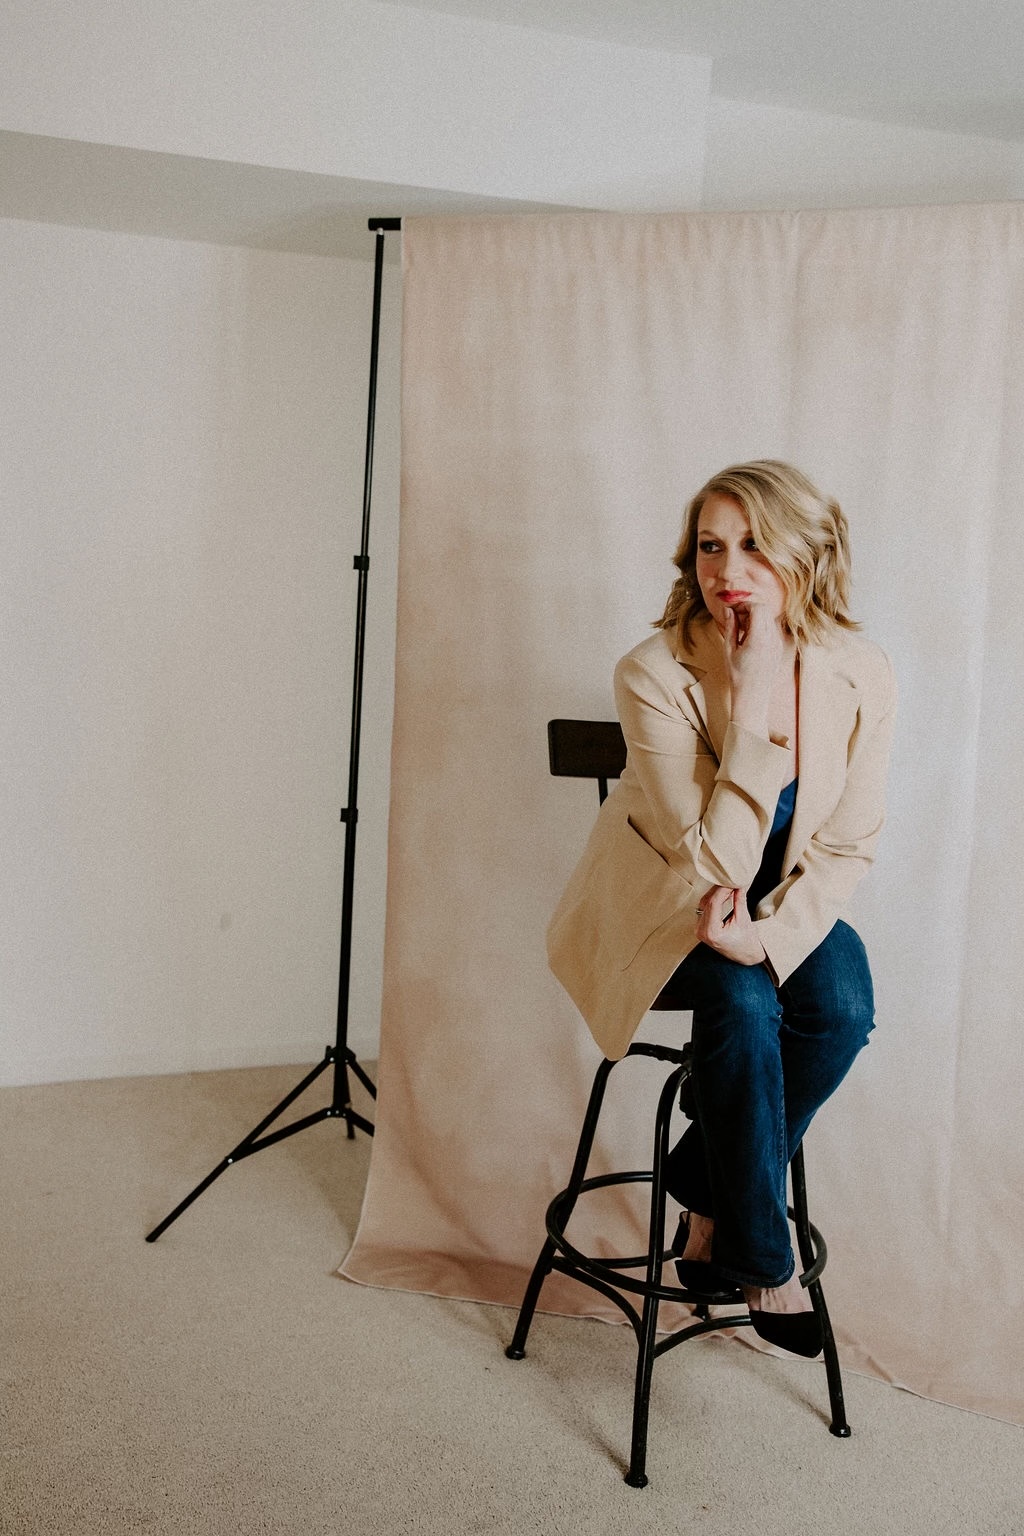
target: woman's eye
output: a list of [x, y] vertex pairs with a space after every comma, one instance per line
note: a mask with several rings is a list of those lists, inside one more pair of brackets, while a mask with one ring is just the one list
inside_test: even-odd
[[699, 550], [705, 554], [712, 554], [717, 552], [718, 546], [716, 542], [712, 540], [704, 540], [699, 543]]
[[744, 544], [744, 548], [757, 553], [757, 544], [753, 537], [749, 537]]

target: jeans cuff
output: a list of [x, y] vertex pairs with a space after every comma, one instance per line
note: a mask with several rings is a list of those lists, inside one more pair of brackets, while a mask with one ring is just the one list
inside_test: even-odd
[[787, 1270], [778, 1278], [765, 1278], [763, 1274], [754, 1274], [720, 1262], [717, 1258], [713, 1259], [714, 1267], [718, 1273], [735, 1285], [765, 1289], [773, 1289], [781, 1286], [791, 1279], [796, 1271], [795, 1259], [791, 1254]]

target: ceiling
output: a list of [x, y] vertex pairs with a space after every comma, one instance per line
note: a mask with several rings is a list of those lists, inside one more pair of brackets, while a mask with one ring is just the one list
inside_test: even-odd
[[713, 60], [712, 89], [715, 96], [995, 138], [1024, 141], [1024, 0], [398, 0], [418, 8], [518, 24], [569, 34], [709, 57]]
[[[717, 97], [1024, 142], [1024, 0], [623, 0], [390, 0], [397, 4], [713, 59], [712, 90]], [[368, 216], [529, 210], [542, 205], [363, 182], [0, 131], [0, 216], [317, 254], [367, 257], [375, 245], [365, 226]], [[386, 259], [397, 260], [398, 242], [388, 242]]]

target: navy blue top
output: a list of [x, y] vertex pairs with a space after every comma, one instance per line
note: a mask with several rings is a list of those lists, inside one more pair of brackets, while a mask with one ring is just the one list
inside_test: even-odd
[[795, 806], [798, 780], [795, 779], [781, 790], [772, 825], [764, 850], [760, 866], [748, 890], [746, 898], [749, 913], [753, 916], [758, 903], [781, 882], [782, 864]]

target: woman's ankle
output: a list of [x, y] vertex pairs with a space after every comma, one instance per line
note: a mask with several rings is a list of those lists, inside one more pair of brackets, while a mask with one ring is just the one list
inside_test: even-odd
[[681, 1257], [687, 1260], [707, 1263], [711, 1262], [714, 1225], [713, 1218], [691, 1211], [688, 1216], [688, 1232], [686, 1244]]
[[793, 1276], [780, 1286], [767, 1288], [745, 1286], [741, 1287], [749, 1309], [771, 1314], [796, 1314], [812, 1311], [813, 1307], [810, 1296], [800, 1282], [799, 1276], [795, 1271]]

